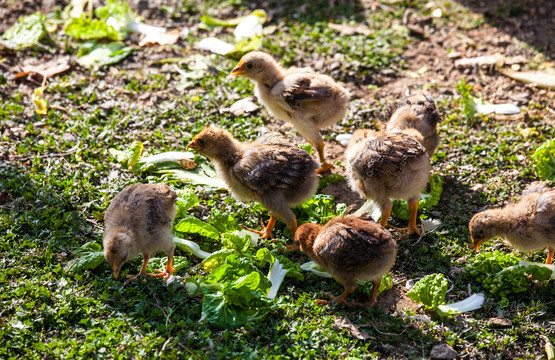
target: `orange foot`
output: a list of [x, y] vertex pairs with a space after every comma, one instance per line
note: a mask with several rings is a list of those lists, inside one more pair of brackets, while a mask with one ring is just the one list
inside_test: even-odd
[[326, 162], [324, 162], [318, 170], [317, 168], [317, 173], [322, 174], [320, 173], [324, 173], [328, 171], [332, 168], [332, 165]]
[[263, 239], [272, 238], [273, 234], [272, 235], [272, 230], [268, 230], [266, 227], [263, 231], [261, 231], [246, 227], [245, 225], [241, 225], [242, 228], [249, 231], [253, 232], [259, 235], [260, 235], [261, 239]]
[[330, 300], [326, 300], [318, 299], [315, 301], [320, 304], [330, 304], [334, 302], [339, 303], [337, 304], [342, 304], [346, 306], [351, 306], [353, 305], [348, 302], [347, 302], [345, 298], [341, 298], [341, 296], [337, 297], [332, 294], [333, 293], [327, 292], [323, 294], [327, 296], [328, 296]]

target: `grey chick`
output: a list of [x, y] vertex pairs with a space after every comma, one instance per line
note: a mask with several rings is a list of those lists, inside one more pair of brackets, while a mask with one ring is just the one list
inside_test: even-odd
[[[139, 274], [132, 277], [125, 284], [137, 279], [138, 276], [151, 276], [168, 278], [174, 270], [172, 264], [175, 247], [173, 242], [172, 225], [177, 212], [176, 203], [177, 194], [167, 186], [162, 184], [138, 184], [128, 186], [112, 199], [105, 215], [105, 230], [103, 236], [103, 242], [105, 258], [113, 270], [114, 277], [117, 278], [124, 263], [129, 260], [135, 258], [138, 254], [142, 254], [144, 259], [143, 265]], [[166, 271], [156, 274], [146, 273], [146, 267], [152, 253], [163, 250], [168, 256]]]
[[439, 112], [432, 98], [423, 92], [419, 92], [399, 102], [394, 103], [388, 106], [386, 110], [385, 115], [388, 120], [386, 130], [390, 132], [401, 131], [407, 129], [416, 129], [421, 134], [423, 138], [421, 142], [431, 159], [439, 143], [439, 136], [437, 133], [437, 123], [442, 120]]

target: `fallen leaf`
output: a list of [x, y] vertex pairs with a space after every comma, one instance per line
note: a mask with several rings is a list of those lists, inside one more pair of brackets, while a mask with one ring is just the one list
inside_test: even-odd
[[31, 73], [37, 73], [41, 75], [46, 79], [51, 77], [57, 74], [63, 73], [70, 68], [69, 62], [70, 56], [61, 56], [63, 57], [58, 57], [44, 63], [36, 65], [26, 65], [22, 66], [23, 72], [17, 74], [16, 77], [21, 77]]
[[257, 104], [253, 102], [251, 96], [237, 101], [228, 108], [222, 110], [231, 113], [236, 116], [246, 115], [247, 114], [252, 113], [259, 110], [261, 108]]
[[335, 318], [333, 327], [340, 330], [345, 329], [352, 335], [357, 339], [362, 340], [366, 340], [372, 338], [374, 338], [367, 333], [362, 331], [347, 318]]
[[454, 64], [456, 67], [460, 67], [485, 66], [497, 65], [502, 66], [505, 61], [505, 57], [501, 54], [494, 54], [492, 55], [488, 55], [471, 58], [464, 58], [456, 60]]
[[249, 15], [242, 20], [237, 26], [234, 30], [235, 41], [252, 38], [253, 37], [262, 35], [263, 24], [266, 19], [255, 15]]
[[196, 169], [197, 165], [195, 161], [190, 159], [180, 159], [180, 163], [183, 169], [186, 170], [192, 170]]
[[355, 26], [346, 24], [340, 24], [328, 23], [328, 27], [339, 32], [342, 35], [348, 35], [361, 34], [366, 36], [370, 35], [371, 32], [369, 28], [360, 24]]
[[526, 83], [531, 83], [535, 84], [539, 87], [555, 89], [555, 73], [551, 72], [543, 71], [523, 71], [519, 72], [506, 69], [499, 71], [504, 75], [516, 80]]
[[196, 46], [198, 49], [205, 50], [221, 55], [225, 55], [233, 50], [234, 46], [214, 37], [209, 37], [200, 41]]
[[35, 89], [31, 97], [33, 102], [34, 103], [37, 114], [42, 115], [46, 114], [47, 112], [48, 106], [48, 102], [42, 97], [43, 95], [44, 87], [40, 87], [36, 89]]
[[180, 34], [180, 30], [174, 28], [174, 30], [162, 32], [151, 32], [146, 34], [144, 38], [140, 41], [139, 46], [143, 46], [162, 45], [170, 45], [174, 44], [178, 41]]

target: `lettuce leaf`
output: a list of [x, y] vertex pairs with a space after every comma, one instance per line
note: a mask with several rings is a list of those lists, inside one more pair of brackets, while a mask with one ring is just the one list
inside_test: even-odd
[[108, 65], [118, 63], [130, 54], [134, 48], [129, 46], [125, 46], [120, 42], [116, 41], [108, 43], [98, 43], [93, 40], [90, 40], [80, 44], [80, 50], [78, 54], [77, 62], [84, 67], [96, 69]]
[[78, 18], [73, 18], [65, 27], [65, 32], [76, 39], [81, 40], [103, 39], [118, 40], [123, 40], [124, 38], [123, 34], [117, 31], [111, 26], [100, 20], [83, 17]]
[[[307, 222], [318, 223], [323, 224], [335, 216], [342, 216], [346, 209], [346, 204], [335, 204], [333, 196], [324, 194], [315, 194], [312, 198], [293, 209], [299, 224]], [[334, 207], [337, 209], [334, 211]]]
[[104, 262], [104, 253], [102, 249], [101, 245], [94, 241], [90, 241], [82, 246], [75, 250], [75, 255], [78, 256], [67, 264], [66, 269], [67, 274], [79, 274], [85, 270], [92, 269], [96, 268]]
[[174, 230], [179, 233], [188, 234], [197, 234], [214, 240], [218, 240], [220, 236], [219, 232], [216, 228], [209, 224], [197, 218], [192, 216], [187, 217], [182, 219], [174, 226]]
[[15, 24], [2, 35], [3, 40], [2, 42], [5, 46], [11, 49], [18, 50], [37, 44], [46, 34], [45, 23], [46, 19], [45, 15], [38, 13], [32, 14], [19, 18], [19, 22]]
[[418, 281], [414, 286], [407, 294], [408, 297], [417, 302], [424, 304], [427, 309], [434, 310], [440, 305], [444, 303], [446, 294], [448, 289], [448, 283], [443, 274], [439, 273], [428, 275]]
[[540, 179], [546, 181], [546, 180], [551, 181], [555, 180], [555, 139], [552, 139], [538, 147], [532, 156], [533, 167], [535, 171]]

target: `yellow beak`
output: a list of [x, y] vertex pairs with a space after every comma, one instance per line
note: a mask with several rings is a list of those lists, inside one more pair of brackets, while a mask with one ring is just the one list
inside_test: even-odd
[[245, 74], [245, 71], [242, 66], [243, 64], [243, 60], [241, 60], [231, 72], [231, 73], [232, 76], [236, 76], [240, 75]]
[[475, 240], [475, 239], [471, 237], [473, 243], [473, 247], [475, 251], [479, 251], [478, 250], [481, 244], [480, 242]]

